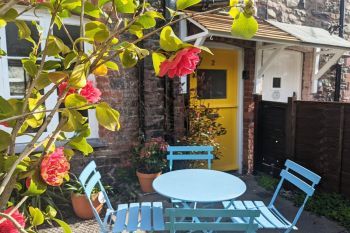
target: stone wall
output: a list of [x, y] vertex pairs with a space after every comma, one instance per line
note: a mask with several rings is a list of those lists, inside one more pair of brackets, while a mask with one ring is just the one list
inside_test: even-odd
[[[337, 26], [339, 22], [339, 0], [260, 0], [256, 0], [257, 8], [258, 9], [257, 14], [259, 18], [276, 20], [281, 22], [309, 26], [320, 27], [330, 31], [337, 35], [338, 33]], [[311, 76], [304, 77], [303, 83], [307, 86], [303, 86], [303, 90], [302, 97], [306, 100], [332, 101], [334, 94], [335, 69], [333, 68], [319, 79], [318, 88], [318, 92], [312, 95], [310, 86], [311, 82]], [[350, 84], [350, 59], [345, 59], [344, 63], [341, 90], [341, 101], [350, 101], [350, 92], [349, 88]], [[346, 0], [345, 4], [346, 8], [344, 36], [348, 40], [350, 36], [350, 0]], [[330, 58], [324, 55], [320, 60], [321, 65]], [[310, 61], [305, 60], [304, 66], [310, 67]], [[305, 58], [309, 58], [309, 54], [304, 54]], [[311, 73], [311, 71], [304, 71], [304, 73]]]

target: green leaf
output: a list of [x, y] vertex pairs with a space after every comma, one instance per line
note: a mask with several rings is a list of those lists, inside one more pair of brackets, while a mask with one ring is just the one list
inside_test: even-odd
[[83, 1], [79, 0], [66, 0], [62, 1], [62, 7], [66, 9], [71, 11], [79, 7], [81, 7], [81, 2]]
[[44, 216], [40, 209], [39, 208], [35, 208], [31, 206], [29, 208], [29, 212], [31, 216], [32, 220], [31, 219], [31, 224], [34, 226], [38, 226], [44, 223]]
[[143, 29], [140, 25], [134, 24], [130, 26], [128, 30], [129, 32], [130, 33], [138, 37], [139, 38], [143, 37]]
[[73, 150], [68, 148], [64, 148], [64, 154], [67, 159], [70, 160], [74, 155], [75, 154]]
[[43, 70], [53, 70], [58, 69], [62, 66], [61, 65], [60, 61], [50, 60], [49, 60], [45, 62], [43, 68]]
[[71, 65], [75, 62], [76, 62], [77, 56], [78, 56], [75, 52], [71, 51], [73, 52], [68, 53], [64, 59], [63, 64], [64, 64], [64, 68], [67, 69], [69, 69]]
[[165, 19], [162, 13], [155, 11], [148, 11], [144, 14], [150, 16], [153, 18], [158, 18], [164, 20], [165, 20]]
[[163, 28], [160, 35], [160, 47], [164, 50], [169, 52], [174, 51], [176, 51], [181, 48], [181, 47], [183, 43], [175, 34], [170, 26], [167, 26]]
[[76, 65], [72, 72], [70, 77], [69, 80], [69, 84], [74, 88], [81, 88], [85, 86], [87, 82], [86, 77], [86, 73], [87, 67], [86, 69], [86, 64], [78, 64], [80, 65]]
[[137, 7], [138, 6], [134, 4], [134, 0], [114, 0], [114, 2], [116, 6], [118, 12], [123, 13], [134, 13]]
[[114, 62], [110, 61], [106, 62], [105, 64], [109, 69], [113, 70], [118, 71], [119, 69], [118, 65]]
[[1, 18], [0, 19], [0, 28], [5, 27], [7, 24], [6, 20], [5, 20]]
[[160, 70], [160, 64], [164, 61], [166, 60], [166, 56], [160, 53], [154, 52], [152, 54], [152, 58], [154, 70], [156, 75], [158, 75]]
[[84, 123], [87, 121], [87, 118], [82, 116], [77, 110], [72, 110], [64, 109], [62, 113], [63, 117], [65, 117], [69, 120], [67, 122], [62, 129], [62, 131], [67, 132], [73, 132], [78, 130], [82, 128]]
[[24, 193], [21, 195], [26, 196], [36, 196], [41, 194], [45, 192], [47, 187], [47, 186], [42, 180], [38, 171], [37, 171], [32, 175], [30, 184], [28, 190]]
[[52, 218], [52, 220], [53, 220], [62, 228], [63, 232], [64, 233], [72, 233], [72, 231], [69, 225], [65, 222], [61, 220], [56, 218]]
[[56, 71], [58, 72], [54, 72], [48, 73], [48, 78], [52, 83], [57, 84], [68, 78], [69, 76], [66, 72], [62, 71]]
[[240, 13], [238, 17], [234, 20], [231, 28], [231, 34], [234, 36], [238, 36], [243, 38], [248, 39], [252, 38], [256, 33], [258, 30], [258, 24], [256, 20], [253, 16], [247, 17], [242, 13]]
[[136, 22], [143, 26], [143, 28], [148, 29], [152, 28], [156, 26], [156, 21], [153, 17], [146, 14], [143, 15], [142, 14]]
[[229, 12], [229, 16], [230, 15], [235, 19], [238, 15], [239, 17], [240, 11], [237, 7], [232, 7]]
[[177, 0], [176, 2], [176, 6], [177, 10], [183, 10], [189, 7], [197, 4], [201, 2], [201, 0]]
[[6, 150], [9, 145], [10, 145], [12, 141], [11, 139], [11, 135], [8, 133], [2, 130], [0, 130], [0, 151], [2, 151]]
[[16, 25], [17, 26], [19, 31], [18, 30], [19, 39], [24, 39], [30, 37], [31, 33], [31, 32], [27, 24], [23, 21], [16, 20], [14, 21]]
[[90, 21], [92, 22], [88, 22], [85, 26], [85, 36], [92, 39], [96, 40], [98, 42], [102, 42], [106, 40], [109, 36], [109, 31], [106, 25], [98, 21]]
[[51, 84], [51, 82], [49, 78], [48, 77], [48, 73], [44, 73], [42, 72], [37, 79], [35, 86], [36, 89], [39, 90], [43, 89], [49, 85]]
[[10, 103], [1, 96], [0, 97], [0, 119], [4, 119], [10, 117], [14, 113], [14, 109]]
[[5, 21], [10, 22], [8, 21], [13, 21], [18, 17], [18, 13], [16, 9], [12, 8], [8, 10], [2, 17]]
[[100, 102], [96, 107], [96, 117], [100, 125], [101, 125], [107, 129], [112, 130], [110, 131], [115, 131], [120, 129], [119, 116], [120, 116], [119, 112], [111, 108], [107, 103], [103, 102]]
[[87, 142], [86, 137], [81, 136], [77, 136], [77, 137], [72, 138], [69, 143], [70, 146], [74, 149], [81, 151], [85, 156], [88, 155], [93, 152], [93, 149], [89, 143]]
[[67, 53], [71, 51], [68, 46], [65, 45], [62, 40], [57, 37], [53, 36], [49, 36], [48, 42], [47, 45], [47, 55], [50, 56], [56, 56], [60, 53], [66, 54]]
[[74, 93], [67, 96], [65, 100], [65, 107], [70, 108], [79, 108], [87, 105], [88, 103], [88, 102], [85, 97], [82, 96], [78, 94]]
[[47, 214], [51, 219], [55, 218], [57, 214], [57, 210], [51, 206], [49, 205], [48, 205], [45, 210], [45, 211]]
[[123, 66], [126, 68], [130, 68], [136, 65], [138, 61], [138, 57], [136, 51], [131, 48], [127, 48], [121, 53], [119, 55], [121, 61]]

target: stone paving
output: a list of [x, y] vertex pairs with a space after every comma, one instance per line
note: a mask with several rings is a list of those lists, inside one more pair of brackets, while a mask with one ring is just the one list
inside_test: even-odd
[[[317, 216], [311, 213], [304, 211], [297, 225], [299, 230], [294, 232], [303, 233], [350, 233], [349, 231], [339, 225], [335, 222], [329, 220], [324, 217]], [[243, 196], [238, 199], [243, 200], [261, 200], [268, 203], [272, 196], [272, 193], [267, 191], [259, 186], [257, 184], [253, 176], [242, 176], [241, 178], [246, 182], [247, 186], [247, 192]], [[99, 229], [96, 220], [80, 220], [76, 218], [72, 218], [67, 221], [71, 226], [74, 233], [92, 233], [99, 232]], [[293, 219], [297, 210], [293, 203], [287, 200], [281, 198], [276, 201], [277, 208], [289, 219]], [[151, 194], [140, 197], [140, 201], [162, 201], [167, 208], [169, 205], [168, 199], [156, 194]], [[45, 233], [56, 233], [63, 232], [58, 228], [50, 228], [41, 230], [38, 232]], [[282, 232], [284, 231], [272, 230], [259, 230], [258, 233], [267, 233]]]

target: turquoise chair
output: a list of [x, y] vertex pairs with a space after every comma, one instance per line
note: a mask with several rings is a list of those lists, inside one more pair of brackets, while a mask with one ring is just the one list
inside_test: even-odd
[[214, 147], [210, 146], [168, 146], [167, 149], [168, 152], [167, 159], [169, 162], [169, 168], [171, 172], [173, 168], [173, 161], [178, 160], [190, 160], [195, 161], [206, 160], [208, 164], [208, 169], [211, 169], [211, 163], [214, 157], [212, 153]]
[[[216, 209], [191, 209], [171, 208], [165, 210], [165, 214], [169, 220], [165, 224], [165, 228], [171, 232], [169, 233], [174, 233], [177, 231], [187, 231], [185, 232], [194, 231], [220, 231], [239, 232], [254, 233], [258, 228], [258, 224], [254, 221], [256, 217], [260, 216], [260, 210], [238, 210]], [[246, 219], [246, 222], [217, 222], [215, 219], [220, 218], [237, 218], [237, 217]], [[186, 222], [182, 220], [188, 217], [192, 219], [196, 219], [196, 221], [190, 222]], [[214, 218], [213, 222], [208, 222], [208, 218], [210, 219]], [[205, 218], [203, 223], [199, 219], [199, 218]]]
[[[173, 161], [180, 160], [185, 161], [183, 160], [198, 161], [204, 160], [207, 161], [208, 169], [211, 169], [211, 164], [214, 157], [212, 153], [214, 147], [210, 146], [168, 146], [167, 149], [168, 152], [167, 159], [169, 162], [169, 170], [172, 171], [173, 167]], [[182, 202], [182, 201], [174, 199], [171, 199], [171, 201], [174, 205], [176, 207], [181, 207], [190, 208], [191, 203]], [[193, 203], [194, 207], [195, 209], [196, 207], [196, 203]]]
[[[141, 203], [119, 204], [118, 205], [116, 210], [113, 208], [105, 190], [100, 180], [102, 175], [96, 170], [96, 165], [94, 161], [91, 161], [84, 169], [80, 175], [79, 179], [83, 187], [85, 194], [88, 199], [94, 215], [100, 227], [100, 231], [104, 233], [109, 232], [117, 233], [125, 231], [132, 232], [137, 230], [152, 231], [159, 231], [164, 230], [164, 225], [163, 208], [161, 202], [145, 202]], [[91, 192], [97, 185], [100, 189], [106, 202], [107, 207], [106, 214], [103, 221], [101, 219], [95, 208], [94, 208], [90, 199]]]
[[[261, 201], [243, 201], [223, 202], [224, 208], [234, 210], [234, 209], [245, 210], [261, 210], [261, 216], [255, 219], [258, 224], [259, 224], [259, 228], [276, 229], [284, 229], [286, 233], [290, 232], [293, 230], [297, 230], [296, 224], [301, 215], [308, 200], [313, 194], [315, 190], [315, 186], [320, 182], [321, 177], [313, 172], [290, 160], [285, 161], [285, 168], [280, 172], [281, 179], [272, 198], [271, 202], [267, 206]], [[280, 191], [284, 181], [287, 181], [295, 186], [305, 193], [305, 198], [302, 204], [298, 210], [292, 222], [290, 222], [278, 211], [274, 205], [276, 199]], [[235, 218], [234, 220], [240, 222], [244, 222], [244, 219]]]

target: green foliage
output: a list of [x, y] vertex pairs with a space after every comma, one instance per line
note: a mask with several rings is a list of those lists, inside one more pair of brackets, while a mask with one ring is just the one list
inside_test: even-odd
[[263, 174], [259, 174], [256, 179], [257, 179], [258, 185], [264, 188], [269, 191], [274, 191], [279, 181], [278, 179], [274, 178], [273, 177], [262, 173]]
[[96, 116], [100, 124], [107, 129], [108, 129], [112, 131], [119, 130], [120, 126], [119, 121], [119, 112], [111, 108], [107, 103], [103, 102], [101, 103], [99, 103], [96, 107]]
[[154, 70], [156, 75], [158, 75], [160, 70], [160, 64], [164, 61], [166, 60], [166, 56], [160, 53], [154, 52], [152, 54], [152, 58]]
[[[182, 139], [182, 142], [191, 145], [209, 145], [214, 147], [213, 153], [218, 160], [222, 154], [220, 150], [220, 143], [217, 141], [218, 137], [226, 134], [226, 129], [222, 125], [222, 124], [217, 122], [217, 118], [221, 116], [218, 113], [218, 109], [212, 108], [204, 104], [199, 100], [197, 98], [193, 90], [190, 98], [191, 105], [187, 112], [189, 119], [190, 123], [188, 131], [188, 135]], [[218, 117], [212, 117], [216, 115]]]
[[[324, 216], [332, 220], [335, 220], [348, 229], [350, 229], [350, 200], [344, 197], [339, 194], [333, 193], [328, 193], [316, 192], [312, 198], [307, 202], [305, 209], [314, 213], [318, 215]], [[305, 194], [301, 193], [297, 193], [293, 200], [296, 206], [300, 206], [305, 198]]]
[[201, 2], [201, 0], [177, 0], [176, 2], [176, 6], [177, 10], [183, 10], [191, 6], [192, 6]]

